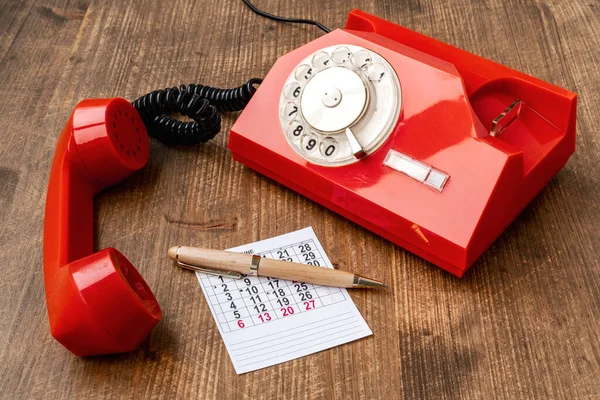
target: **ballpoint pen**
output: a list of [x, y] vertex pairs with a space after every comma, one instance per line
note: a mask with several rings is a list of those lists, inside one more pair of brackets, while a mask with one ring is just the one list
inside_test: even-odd
[[262, 276], [335, 287], [354, 288], [369, 288], [386, 287], [382, 282], [344, 271], [328, 268], [266, 258], [257, 255], [183, 246], [173, 246], [168, 251], [168, 256], [182, 268], [239, 279], [245, 276]]

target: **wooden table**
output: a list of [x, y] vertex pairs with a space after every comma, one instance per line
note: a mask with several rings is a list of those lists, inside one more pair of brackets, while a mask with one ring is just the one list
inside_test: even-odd
[[[600, 201], [600, 95], [600, 3], [591, 0], [509, 1], [496, 0], [334, 1], [311, 0], [297, 1], [256, 0], [260, 7], [283, 15], [314, 18], [333, 28], [342, 27], [350, 7], [356, 7], [579, 93], [577, 154], [462, 279], [458, 279], [297, 194], [233, 161], [227, 148], [227, 133], [236, 115], [225, 117], [223, 132], [212, 143], [188, 149], [171, 148], [152, 140], [150, 163], [138, 174], [95, 197], [96, 247], [118, 247], [142, 273], [160, 302], [165, 317], [139, 349], [129, 354], [86, 358], [75, 358], [50, 336], [43, 287], [42, 238], [45, 192], [56, 139], [74, 106], [83, 98], [119, 96], [132, 99], [151, 90], [188, 81], [228, 87], [266, 74], [277, 57], [323, 34], [315, 27], [280, 24], [255, 16], [238, 1], [133, 1], [22, 1], [0, 0], [0, 264], [3, 272], [0, 282], [0, 396], [7, 398], [88, 398], [92, 397], [165, 398], [337, 398], [592, 398], [600, 396]], [[165, 256], [168, 246], [187, 242], [222, 249], [272, 236], [312, 225], [332, 260], [340, 267], [387, 281], [392, 286], [385, 292], [354, 291], [351, 295], [374, 333], [372, 337], [257, 372], [236, 375], [203, 296], [193, 275], [172, 266]]]

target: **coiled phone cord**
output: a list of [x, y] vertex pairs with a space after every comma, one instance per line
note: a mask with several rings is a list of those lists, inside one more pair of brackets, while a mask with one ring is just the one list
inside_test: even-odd
[[[230, 89], [222, 89], [196, 84], [183, 85], [151, 92], [137, 99], [132, 103], [144, 121], [149, 135], [169, 145], [193, 145], [206, 142], [216, 136], [221, 128], [221, 119], [220, 112], [232, 112], [244, 109], [256, 91], [255, 85], [261, 84], [262, 79], [254, 78], [240, 86]], [[176, 113], [189, 117], [193, 121], [182, 121], [171, 116]]]
[[[156, 90], [137, 99], [132, 103], [143, 119], [149, 135], [169, 145], [194, 145], [207, 142], [218, 134], [221, 128], [221, 119], [220, 112], [229, 112], [240, 111], [245, 108], [256, 91], [256, 86], [261, 84], [263, 79], [253, 78], [237, 88], [224, 89], [196, 84], [183, 85], [161, 90]], [[259, 10], [247, 0], [242, 0], [252, 11], [264, 17], [281, 22], [302, 23], [316, 26], [326, 32], [330, 32], [330, 29], [315, 21], [310, 20], [281, 17]], [[189, 117], [193, 121], [182, 121], [173, 117], [173, 113]]]

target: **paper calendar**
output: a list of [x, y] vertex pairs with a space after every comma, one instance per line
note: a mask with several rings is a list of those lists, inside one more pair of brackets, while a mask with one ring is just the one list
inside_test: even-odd
[[[245, 276], [242, 280], [196, 272], [197, 277], [237, 373], [241, 374], [287, 361], [368, 336], [372, 333], [345, 289], [327, 287], [264, 277]], [[312, 228], [308, 228], [227, 250], [261, 255], [265, 257], [309, 264], [326, 268], [333, 268]]]

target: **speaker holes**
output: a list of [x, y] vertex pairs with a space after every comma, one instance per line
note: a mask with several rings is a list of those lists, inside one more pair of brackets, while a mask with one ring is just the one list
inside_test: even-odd
[[112, 124], [113, 128], [117, 129], [116, 128], [116, 123], [114, 123]]
[[120, 148], [123, 149], [124, 149], [124, 145], [122, 144], [120, 144]]
[[117, 135], [115, 132], [115, 138], [118, 139], [119, 139], [118, 133]]

